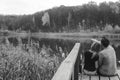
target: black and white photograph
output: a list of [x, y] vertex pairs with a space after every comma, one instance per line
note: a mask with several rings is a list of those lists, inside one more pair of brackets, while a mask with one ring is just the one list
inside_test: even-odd
[[0, 0], [0, 80], [120, 80], [120, 0]]

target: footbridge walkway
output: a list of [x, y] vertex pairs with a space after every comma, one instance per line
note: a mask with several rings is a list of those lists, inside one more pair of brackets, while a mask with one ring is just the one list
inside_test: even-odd
[[80, 56], [81, 55], [80, 50], [80, 43], [75, 43], [74, 47], [73, 48], [69, 54], [64, 61], [63, 61], [58, 69], [54, 75], [52, 79], [53, 80], [120, 80], [120, 72], [119, 68], [117, 72], [118, 74], [118, 75], [110, 77], [106, 77], [97, 75], [92, 75], [94, 76], [90, 75], [85, 75], [81, 73], [79, 73], [80, 69], [79, 66], [82, 61], [80, 60], [82, 60]]

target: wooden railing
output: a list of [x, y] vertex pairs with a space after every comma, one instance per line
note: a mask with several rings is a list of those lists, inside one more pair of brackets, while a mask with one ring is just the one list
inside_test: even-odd
[[78, 80], [79, 67], [80, 59], [80, 55], [79, 51], [80, 47], [80, 43], [76, 43], [75, 45], [67, 57], [61, 64], [54, 76], [53, 76], [52, 80]]

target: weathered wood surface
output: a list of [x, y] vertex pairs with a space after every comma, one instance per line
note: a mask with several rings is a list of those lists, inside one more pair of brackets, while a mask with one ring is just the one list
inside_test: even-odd
[[119, 80], [120, 80], [120, 69], [118, 70], [117, 71]]
[[53, 77], [52, 80], [71, 80], [71, 77], [75, 75], [73, 75], [74, 73], [74, 67], [78, 54], [80, 46], [80, 43], [76, 43], [72, 50], [67, 57], [61, 64], [57, 71]]
[[[109, 80], [109, 77], [106, 77], [100, 76], [100, 80]], [[98, 78], [98, 80], [99, 80], [99, 79]]]
[[91, 76], [91, 80], [99, 80], [99, 76]]
[[118, 76], [113, 76], [115, 77], [110, 77], [110, 80], [119, 80]]
[[79, 79], [82, 80], [80, 79], [84, 80], [89, 80], [90, 77], [86, 75], [82, 75], [81, 77], [83, 77]]
[[109, 77], [100, 76], [98, 75], [95, 76], [91, 75], [93, 76], [87, 75], [82, 75], [82, 79], [80, 74], [79, 77], [80, 75], [79, 80], [120, 80], [120, 69], [118, 70], [117, 71], [118, 75]]

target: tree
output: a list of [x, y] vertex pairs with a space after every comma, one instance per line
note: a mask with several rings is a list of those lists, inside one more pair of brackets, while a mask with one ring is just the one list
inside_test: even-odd
[[106, 24], [104, 31], [112, 31], [113, 29], [112, 25]]
[[69, 11], [68, 16], [68, 30], [70, 27], [70, 25], [72, 17], [71, 13]]
[[48, 32], [52, 32], [73, 31], [79, 31], [77, 30], [79, 25], [80, 22], [83, 27], [83, 20], [85, 21], [84, 24], [84, 30], [91, 29], [93, 30], [97, 28], [98, 25], [99, 29], [103, 30], [103, 28], [107, 25], [105, 24], [109, 24], [113, 26], [117, 25], [120, 26], [120, 3], [118, 2], [112, 2], [106, 3], [108, 2], [103, 2], [98, 5], [94, 2], [89, 2], [89, 3], [78, 6], [63, 6], [63, 5], [59, 7], [54, 7], [54, 8], [39, 12], [36, 13], [31, 15], [14, 15], [6, 16], [0, 15], [0, 27], [5, 26], [3, 25], [7, 26], [8, 30], [19, 30], [19, 29], [23, 30], [28, 31], [28, 28], [31, 31], [39, 31], [40, 28], [40, 31]]
[[47, 13], [46, 11], [42, 17], [42, 19], [43, 25], [42, 23], [43, 26], [47, 25], [50, 26], [50, 19], [48, 11]]

